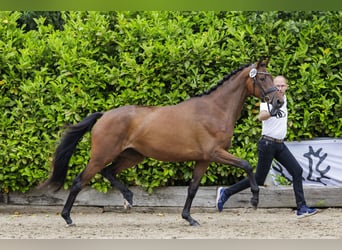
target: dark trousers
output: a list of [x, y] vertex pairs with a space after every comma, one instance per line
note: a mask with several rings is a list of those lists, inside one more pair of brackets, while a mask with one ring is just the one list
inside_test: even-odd
[[[293, 187], [297, 208], [298, 208], [302, 205], [306, 205], [306, 202], [304, 196], [302, 180], [302, 174], [303, 170], [297, 161], [284, 143], [279, 143], [267, 140], [268, 139], [260, 139], [258, 143], [258, 163], [255, 175], [256, 180], [258, 185], [264, 185], [265, 180], [270, 169], [273, 159], [275, 159], [284, 166], [291, 175], [293, 180]], [[243, 190], [250, 187], [249, 180], [246, 178], [231, 186], [225, 190], [226, 195], [230, 196]]]

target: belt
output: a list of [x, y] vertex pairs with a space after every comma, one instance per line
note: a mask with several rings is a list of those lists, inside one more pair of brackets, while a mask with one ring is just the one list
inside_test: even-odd
[[282, 139], [278, 139], [264, 135], [262, 135], [261, 139], [263, 139], [278, 143], [282, 143], [285, 141]]

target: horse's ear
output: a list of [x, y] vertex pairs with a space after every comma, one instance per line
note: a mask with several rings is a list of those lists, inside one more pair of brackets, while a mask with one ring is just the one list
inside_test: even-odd
[[271, 54], [270, 56], [269, 54], [265, 61], [266, 66], [267, 66], [271, 58]]
[[267, 63], [266, 65], [263, 57], [261, 57], [258, 62], [257, 64], [257, 68], [264, 67], [267, 65]]
[[257, 68], [262, 67], [266, 67], [268, 65], [270, 58], [270, 56], [266, 57], [261, 57], [258, 62], [257, 64]]

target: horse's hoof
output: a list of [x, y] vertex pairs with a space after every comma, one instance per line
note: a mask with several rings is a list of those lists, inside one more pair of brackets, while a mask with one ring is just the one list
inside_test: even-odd
[[77, 225], [73, 223], [70, 224], [66, 224], [66, 227], [75, 227]]
[[123, 207], [124, 205], [124, 209], [131, 209], [132, 207], [132, 206], [125, 198], [124, 203]]
[[192, 221], [191, 223], [190, 221], [190, 226], [195, 226], [196, 227], [201, 225], [196, 221]]
[[250, 201], [254, 209], [257, 209], [258, 205], [258, 200], [256, 200], [252, 198], [251, 197], [251, 201]]

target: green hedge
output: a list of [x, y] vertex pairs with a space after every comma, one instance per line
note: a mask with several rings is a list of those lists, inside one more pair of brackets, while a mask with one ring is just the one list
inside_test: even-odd
[[[54, 150], [60, 138], [65, 125], [77, 123], [90, 113], [106, 110], [128, 104], [155, 105], [175, 104], [207, 90], [216, 84], [224, 76], [244, 64], [257, 61], [261, 56], [272, 55], [269, 70], [273, 75], [282, 74], [289, 78], [290, 87], [288, 91], [289, 108], [291, 112], [288, 135], [289, 140], [299, 140], [317, 137], [341, 137], [342, 111], [341, 82], [341, 55], [342, 41], [341, 36], [342, 12], [178, 12], [150, 11], [146, 12], [69, 12], [51, 13], [52, 17], [18, 12], [0, 12], [0, 87], [1, 91], [0, 106], [0, 192], [17, 191], [26, 192], [48, 177]], [[169, 185], [187, 185], [191, 178], [193, 163], [167, 163], [146, 159], [143, 163], [120, 174], [120, 179], [128, 185], [139, 185], [151, 192], [154, 187]], [[256, 166], [256, 143], [260, 135], [261, 126], [255, 117], [258, 111], [258, 99], [251, 97], [247, 101], [241, 117], [236, 125], [231, 152]], [[201, 183], [203, 185], [228, 185], [243, 177], [245, 173], [239, 169], [224, 165], [211, 164]], [[65, 188], [69, 187], [73, 178], [84, 168], [89, 158], [89, 133], [81, 142], [71, 161]], [[111, 186], [98, 175], [91, 182], [92, 187], [104, 192]], [[58, 25], [46, 22], [58, 17]]]

